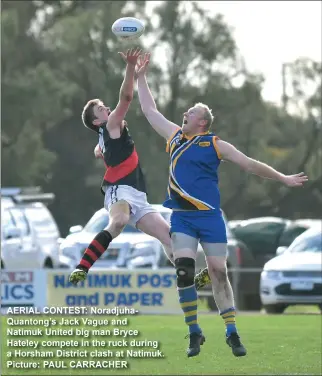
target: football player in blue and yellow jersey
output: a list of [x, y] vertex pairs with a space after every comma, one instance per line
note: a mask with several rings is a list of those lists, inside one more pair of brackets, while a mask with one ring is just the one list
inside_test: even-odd
[[140, 57], [136, 69], [138, 80], [138, 93], [142, 109], [149, 122], [156, 131], [167, 140], [167, 151], [170, 157], [169, 180], [166, 199], [163, 205], [173, 210], [170, 229], [177, 276], [177, 284], [179, 299], [189, 330], [190, 340], [187, 352], [188, 357], [198, 355], [205, 338], [198, 323], [197, 312], [197, 291], [194, 283], [195, 263], [198, 241], [202, 245], [206, 258], [209, 274], [213, 288], [214, 298], [226, 326], [226, 341], [235, 356], [246, 356], [246, 350], [241, 342], [236, 328], [233, 292], [227, 274], [226, 262], [227, 258], [227, 242], [225, 225], [220, 207], [220, 194], [218, 186], [218, 168], [222, 160], [230, 161], [238, 165], [244, 170], [264, 178], [274, 179], [290, 187], [302, 186], [308, 179], [303, 173], [292, 175], [285, 175], [265, 164], [250, 158], [238, 150], [232, 145], [220, 139], [209, 131], [213, 121], [212, 111], [205, 104], [199, 103], [192, 107], [184, 114], [182, 128], [165, 118], [158, 110], [148, 86], [145, 75], [149, 62], [150, 55], [146, 54]]

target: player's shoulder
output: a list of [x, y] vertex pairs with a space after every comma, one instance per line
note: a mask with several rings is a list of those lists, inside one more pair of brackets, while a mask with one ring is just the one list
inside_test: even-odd
[[100, 127], [99, 129], [99, 133], [108, 138], [117, 139], [131, 138], [131, 135], [126, 122], [124, 125], [121, 129], [120, 132], [120, 137], [114, 138], [112, 134], [111, 136], [111, 131], [113, 134], [113, 130], [110, 130], [108, 127], [108, 123], [106, 123], [106, 125]]
[[215, 137], [215, 134], [213, 133], [207, 132], [209, 133], [201, 134], [200, 136], [201, 138], [206, 140], [206, 139], [208, 140], [209, 139], [211, 140], [214, 135]]
[[211, 144], [216, 140], [220, 138], [214, 133], [210, 133], [209, 131], [209, 133], [201, 135], [200, 136], [199, 140], [205, 142], [210, 142]]
[[173, 140], [178, 138], [177, 137], [182, 135], [183, 133], [181, 128], [177, 129], [173, 132], [172, 133], [169, 137], [167, 141], [167, 143], [172, 143], [170, 142], [175, 141]]
[[208, 147], [207, 149], [209, 149], [209, 147], [213, 148], [215, 151], [215, 153], [220, 160], [222, 158], [219, 146], [217, 145], [217, 141], [221, 140], [220, 139], [215, 133], [211, 132], [208, 133], [204, 135], [202, 135], [198, 142], [199, 146]]
[[172, 139], [177, 136], [180, 135], [184, 134], [183, 133], [182, 128], [177, 128], [179, 129], [175, 129], [175, 131], [173, 131], [170, 137], [170, 139]]

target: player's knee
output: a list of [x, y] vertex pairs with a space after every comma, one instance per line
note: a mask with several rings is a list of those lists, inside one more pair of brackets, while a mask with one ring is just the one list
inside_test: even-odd
[[181, 257], [183, 258], [177, 258], [175, 261], [175, 265], [177, 277], [177, 287], [182, 288], [190, 286], [194, 284], [195, 268], [195, 260], [191, 258], [185, 257]]
[[110, 226], [114, 228], [117, 231], [122, 231], [122, 229], [126, 226], [129, 221], [130, 217], [127, 213], [117, 213], [116, 215], [115, 213], [111, 219], [111, 221]]

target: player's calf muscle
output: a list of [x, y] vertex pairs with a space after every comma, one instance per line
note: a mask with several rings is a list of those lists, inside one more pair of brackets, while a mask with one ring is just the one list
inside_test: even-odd
[[228, 278], [227, 271], [226, 267], [215, 269], [217, 268], [209, 267], [209, 273], [212, 281], [213, 291], [214, 297], [220, 311], [222, 311], [231, 307], [234, 305], [233, 293], [231, 285]]

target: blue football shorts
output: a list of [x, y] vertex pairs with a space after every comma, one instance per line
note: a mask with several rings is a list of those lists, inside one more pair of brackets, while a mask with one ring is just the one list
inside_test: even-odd
[[227, 243], [226, 227], [222, 212], [218, 210], [211, 210], [207, 211], [173, 211], [170, 223], [170, 233], [182, 233], [197, 239], [201, 242], [210, 243]]

